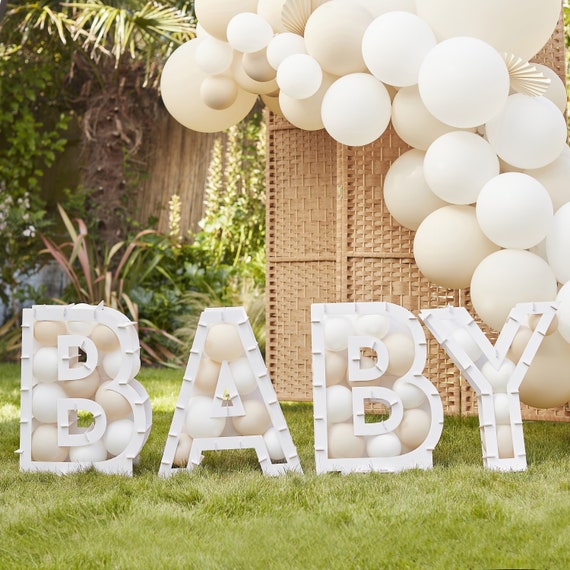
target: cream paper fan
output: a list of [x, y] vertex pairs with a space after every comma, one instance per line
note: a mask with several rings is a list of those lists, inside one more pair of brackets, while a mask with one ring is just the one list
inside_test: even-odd
[[304, 33], [306, 23], [312, 12], [312, 5], [311, 0], [285, 0], [282, 8], [281, 15], [282, 24], [288, 31], [302, 36]]
[[531, 96], [539, 96], [544, 95], [550, 84], [551, 80], [540, 71], [531, 63], [513, 54], [508, 53], [504, 53], [503, 57], [509, 72], [511, 88], [516, 91]]

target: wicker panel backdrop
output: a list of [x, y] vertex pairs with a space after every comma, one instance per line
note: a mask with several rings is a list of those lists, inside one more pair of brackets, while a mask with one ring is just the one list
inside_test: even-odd
[[[270, 114], [268, 125], [267, 194], [267, 364], [278, 395], [283, 400], [307, 401], [312, 399], [310, 319], [310, 304], [316, 302], [387, 301], [399, 304], [417, 314], [420, 309], [447, 306], [470, 306], [468, 291], [443, 289], [431, 283], [419, 272], [412, 253], [413, 233], [396, 223], [389, 214], [383, 199], [383, 180], [392, 163], [409, 148], [390, 127], [380, 139], [365, 147], [347, 147], [332, 140], [325, 131], [307, 132], [294, 128], [284, 119]], [[477, 414], [475, 394], [466, 382], [462, 381], [458, 370], [427, 331], [428, 357], [425, 374], [437, 387], [442, 397], [445, 414]], [[535, 60], [552, 68], [565, 80], [564, 33], [562, 18], [552, 39]], [[523, 419], [570, 420], [570, 408], [566, 406], [549, 410], [539, 410], [523, 405]], [[493, 331], [487, 332], [494, 343]]]

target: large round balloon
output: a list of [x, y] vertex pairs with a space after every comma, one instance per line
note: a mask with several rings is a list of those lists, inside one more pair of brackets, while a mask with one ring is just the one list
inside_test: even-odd
[[433, 192], [442, 199], [453, 204], [470, 204], [475, 203], [482, 187], [492, 178], [498, 175], [500, 170], [499, 160], [490, 145], [479, 135], [463, 131], [455, 131], [443, 135], [431, 144], [426, 153], [424, 164], [424, 172], [426, 180]]
[[451, 126], [443, 123], [430, 113], [421, 99], [418, 87], [414, 86], [400, 88], [393, 99], [391, 117], [393, 127], [400, 138], [406, 143], [415, 148], [423, 151], [427, 150], [431, 143], [444, 134], [456, 130]]
[[274, 36], [267, 47], [267, 59], [270, 65], [276, 70], [277, 70], [282, 61], [287, 57], [294, 54], [306, 53], [304, 38], [300, 35], [289, 32], [285, 32]]
[[321, 116], [321, 110], [323, 98], [325, 94], [336, 78], [328, 74], [324, 74], [320, 87], [314, 95], [305, 99], [297, 99], [289, 96], [282, 91], [279, 94], [279, 108], [284, 117], [293, 125], [304, 130], [313, 131], [323, 129], [324, 125]]
[[486, 136], [497, 154], [505, 161], [513, 166], [525, 169], [541, 168], [552, 162], [559, 157], [566, 143], [567, 135], [567, 126], [563, 115], [552, 101], [543, 97], [531, 97], [517, 92], [509, 97], [500, 113], [486, 122]]
[[415, 15], [408, 12], [393, 11], [380, 16], [369, 25], [364, 34], [362, 42], [362, 51], [365, 63], [372, 74], [384, 83], [396, 86], [407, 86], [417, 84], [419, 69], [425, 56], [436, 44], [435, 36], [425, 21]]
[[420, 225], [415, 235], [414, 242], [414, 257], [421, 272], [431, 281], [443, 287], [455, 289], [460, 289], [469, 287], [473, 273], [482, 260], [499, 248], [482, 233], [476, 219], [475, 210], [472, 206], [450, 205], [441, 208], [428, 215]]
[[487, 42], [500, 52], [513, 53], [524, 59], [530, 59], [547, 43], [555, 28], [561, 12], [561, 0], [478, 0], [474, 2], [470, 0], [416, 0], [417, 14], [429, 24], [440, 40], [462, 35], [477, 37]]
[[385, 204], [393, 218], [401, 225], [412, 230], [416, 230], [424, 219], [431, 213], [448, 204], [432, 192], [425, 179], [423, 169], [425, 153], [416, 148], [406, 152], [393, 162], [386, 175], [383, 188]]
[[269, 23], [275, 33], [282, 33], [286, 31], [281, 19], [281, 12], [286, 0], [258, 0], [257, 5], [257, 13]]
[[570, 201], [559, 209], [554, 216], [552, 225], [546, 237], [546, 247], [547, 259], [555, 274], [558, 281], [563, 284], [570, 281]]
[[565, 145], [560, 155], [556, 160], [541, 168], [524, 170], [525, 173], [530, 175], [543, 184], [549, 193], [553, 203], [554, 211], [556, 211], [567, 202], [570, 202], [570, 185], [568, 182], [570, 179], [570, 147]]
[[477, 218], [482, 230], [488, 238], [498, 245], [505, 248], [528, 249], [537, 245], [545, 238], [549, 228], [552, 224], [553, 210], [552, 202], [546, 188], [537, 180], [526, 174], [513, 172], [498, 175], [487, 182], [483, 187], [479, 195], [476, 206]]
[[276, 80], [281, 92], [295, 99], [305, 99], [314, 95], [319, 89], [322, 83], [323, 73], [319, 63], [311, 56], [307, 54], [292, 54], [284, 59], [278, 67]]
[[223, 41], [227, 40], [226, 32], [228, 24], [235, 15], [245, 12], [256, 12], [258, 0], [195, 0], [194, 5], [195, 14], [200, 24], [207, 33]]
[[180, 123], [186, 127], [199, 132], [215, 132], [224, 130], [239, 122], [247, 115], [254, 105], [256, 98], [255, 94], [238, 89], [235, 102], [223, 110], [215, 110], [202, 101], [200, 94], [202, 82], [208, 75], [199, 68], [195, 60], [195, 52], [201, 40], [193, 39], [176, 49], [166, 62], [161, 77], [161, 91], [164, 104], [171, 115]]
[[390, 122], [391, 102], [390, 97], [384, 85], [370, 74], [364, 73], [352, 73], [339, 78], [328, 89], [323, 99], [321, 113], [324, 126], [328, 133], [336, 140], [342, 144], [353, 146], [361, 146], [372, 142], [381, 136]]
[[259, 51], [267, 47], [273, 36], [273, 31], [270, 24], [261, 16], [256, 13], [248, 12], [242, 12], [232, 17], [228, 24], [226, 33], [228, 41], [232, 48], [243, 53], [251, 53]]
[[498, 114], [504, 105], [509, 93], [510, 85], [509, 73], [505, 61], [495, 49], [483, 41], [473, 37], [456, 37], [444, 41], [436, 45], [426, 56], [420, 68], [418, 84], [421, 97], [429, 111], [437, 118], [443, 122], [459, 128], [475, 127], [484, 123]]
[[520, 400], [525, 404], [540, 408], [548, 408], [562, 405], [570, 400], [570, 346], [557, 332], [544, 338], [519, 388]]
[[361, 48], [364, 32], [373, 19], [372, 15], [364, 8], [358, 4], [341, 0], [330, 0], [317, 8], [310, 16], [306, 24], [304, 35], [307, 52], [317, 60], [324, 71], [339, 76], [366, 70]]
[[557, 293], [556, 277], [547, 262], [537, 255], [525, 250], [509, 249], [503, 249], [493, 253], [484, 259], [476, 268], [471, 281], [471, 299], [475, 310], [481, 319], [493, 329], [501, 330], [512, 308], [518, 303], [530, 302], [553, 301]]
[[566, 86], [564, 82], [554, 70], [547, 66], [542, 64], [538, 64], [533, 62], [532, 65], [547, 78], [550, 79], [550, 83], [544, 95], [548, 99], [554, 103], [562, 113], [566, 113], [567, 103], [567, 97]]

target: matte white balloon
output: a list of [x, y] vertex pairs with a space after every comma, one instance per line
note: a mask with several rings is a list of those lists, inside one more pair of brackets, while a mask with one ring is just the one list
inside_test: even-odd
[[210, 437], [219, 437], [222, 433], [226, 425], [226, 417], [212, 417], [213, 399], [206, 396], [195, 396], [190, 399], [187, 407], [185, 424], [187, 432], [191, 438]]
[[232, 77], [221, 75], [213, 75], [204, 78], [200, 87], [200, 96], [203, 103], [210, 108], [216, 110], [223, 110], [229, 108], [236, 100], [238, 96], [238, 86]]
[[335, 423], [346, 422], [352, 417], [353, 411], [352, 393], [350, 389], [341, 385], [334, 385], [327, 388], [326, 393], [327, 419], [330, 423]]
[[439, 137], [444, 134], [456, 130], [451, 126], [444, 123], [435, 117], [426, 107], [420, 96], [418, 86], [404, 87], [398, 90], [393, 99], [391, 115], [391, 120], [395, 131], [404, 142], [417, 149], [425, 151]]
[[390, 122], [391, 104], [390, 97], [384, 85], [370, 74], [362, 73], [353, 73], [337, 79], [329, 88], [323, 98], [321, 115], [326, 131], [337, 141], [348, 146], [361, 146], [371, 143], [382, 135]]
[[325, 373], [327, 386], [336, 385], [342, 382], [346, 379], [347, 367], [347, 354], [343, 352], [338, 352], [327, 350], [325, 353]]
[[457, 37], [440, 42], [427, 54], [420, 68], [418, 82], [419, 91], [426, 108], [441, 121], [455, 127], [475, 127], [488, 121], [499, 113], [503, 107], [508, 96], [510, 85], [509, 75], [505, 62], [499, 53], [489, 45], [479, 39], [470, 37]]
[[98, 463], [107, 459], [107, 451], [101, 439], [95, 442], [87, 445], [70, 447], [69, 454], [69, 458], [71, 462], [94, 463]]
[[55, 423], [57, 420], [57, 404], [58, 400], [66, 398], [67, 396], [62, 387], [57, 383], [40, 383], [35, 386], [32, 391], [32, 414], [35, 419], [42, 423]]
[[266, 53], [269, 64], [276, 70], [285, 58], [291, 55], [296, 54], [306, 53], [305, 42], [303, 37], [297, 34], [290, 32], [285, 32], [275, 35], [268, 45]]
[[371, 336], [381, 339], [387, 334], [390, 328], [390, 317], [386, 314], [371, 314], [359, 316], [355, 323], [356, 330], [360, 335]]
[[399, 332], [395, 332], [385, 336], [382, 342], [385, 344], [389, 356], [388, 365], [386, 371], [387, 374], [399, 377], [407, 373], [410, 369], [414, 360], [416, 352], [416, 347], [412, 338], [407, 334]]
[[253, 393], [258, 387], [257, 379], [247, 357], [243, 356], [230, 364], [230, 370], [237, 389], [240, 395], [248, 395]]
[[510, 425], [497, 425], [496, 429], [497, 433], [498, 457], [502, 459], [513, 458], [514, 456], [514, 449], [512, 433], [512, 429]]
[[256, 12], [258, 4], [258, 0], [194, 0], [194, 10], [200, 26], [209, 34], [223, 41], [227, 40], [226, 32], [228, 24], [233, 17], [243, 12]]
[[482, 320], [493, 329], [501, 330], [511, 310], [517, 303], [551, 301], [555, 299], [557, 290], [556, 277], [547, 262], [537, 255], [525, 250], [511, 249], [504, 249], [495, 252], [484, 259], [477, 267], [473, 275], [470, 292], [474, 309]]
[[482, 355], [482, 351], [469, 332], [464, 328], [459, 328], [454, 330], [451, 337], [454, 341], [459, 344], [469, 358], [475, 363]]
[[341, 0], [329, 0], [314, 10], [306, 23], [304, 35], [307, 52], [317, 60], [324, 71], [339, 76], [365, 71], [366, 67], [362, 54], [362, 39], [365, 31], [373, 19], [372, 15], [364, 8], [358, 4]]
[[38, 349], [33, 356], [32, 369], [34, 378], [40, 382], [48, 383], [57, 381], [58, 375], [58, 361], [59, 363], [58, 351], [56, 347], [45, 346]]
[[530, 59], [547, 43], [557, 24], [561, 9], [560, 0], [476, 0], [416, 0], [417, 14], [427, 22], [434, 31], [439, 40], [460, 36], [471, 36], [479, 38], [490, 44], [500, 53], [505, 52], [513, 53], [524, 59]]
[[31, 441], [31, 457], [33, 461], [62, 462], [68, 458], [69, 448], [58, 445], [58, 430], [55, 425], [45, 424], [37, 427], [32, 434]]
[[490, 362], [486, 362], [482, 365], [481, 370], [482, 373], [491, 385], [494, 393], [506, 393], [508, 383], [515, 369], [515, 363], [509, 359], [505, 359], [498, 369]]
[[405, 409], [415, 408], [421, 406], [426, 400], [426, 395], [422, 390], [410, 382], [409, 382], [407, 378], [399, 378], [394, 383], [392, 387], [393, 391], [399, 396]]
[[330, 458], [355, 458], [364, 456], [366, 445], [364, 437], [354, 435], [354, 428], [352, 423], [341, 423], [339, 424], [334, 424], [329, 428], [328, 435], [328, 454]]
[[348, 337], [354, 334], [354, 330], [351, 322], [347, 319], [343, 317], [327, 317], [324, 323], [324, 334], [325, 346], [328, 350], [335, 351], [339, 351], [346, 350], [348, 346]]
[[518, 93], [509, 96], [501, 111], [496, 115], [488, 120], [486, 124], [486, 135], [489, 142], [496, 152], [503, 160], [512, 165], [524, 169], [541, 168], [557, 159], [563, 150], [567, 140], [567, 127], [565, 119], [553, 102], [543, 97], [532, 97]]
[[429, 147], [426, 153], [424, 163], [424, 176], [429, 187], [441, 199], [453, 204], [471, 204], [475, 202], [484, 184], [500, 173], [499, 161], [496, 154], [487, 141], [477, 134], [463, 131], [454, 131], [443, 135], [434, 141]]
[[250, 12], [242, 12], [232, 17], [228, 24], [226, 32], [228, 42], [233, 49], [245, 53], [250, 53], [259, 51], [267, 47], [273, 36], [273, 31], [270, 24], [262, 17], [256, 13]]
[[497, 245], [505, 248], [528, 249], [538, 244], [545, 238], [553, 218], [553, 208], [550, 196], [542, 184], [527, 174], [512, 172], [501, 174], [491, 179], [484, 185], [479, 194], [476, 207], [477, 219], [484, 234]]
[[133, 421], [129, 419], [121, 419], [108, 424], [104, 435], [103, 436], [103, 442], [108, 452], [114, 456], [120, 455], [126, 448], [131, 441], [135, 432]]
[[217, 362], [227, 361], [231, 362], [238, 359], [242, 355], [244, 350], [242, 342], [236, 325], [229, 323], [219, 323], [209, 327], [205, 343], [204, 349], [209, 358]]
[[559, 208], [553, 218], [553, 222], [546, 238], [546, 247], [547, 259], [559, 282], [564, 283], [570, 281], [570, 201]]
[[399, 437], [394, 433], [387, 433], [371, 437], [367, 442], [366, 447], [367, 455], [370, 457], [392, 457], [399, 456], [402, 450], [402, 446]]
[[399, 87], [417, 84], [420, 66], [428, 52], [436, 45], [436, 39], [432, 31], [424, 20], [409, 12], [391, 11], [376, 18], [367, 28], [362, 39], [362, 51], [365, 62], [370, 72], [382, 82]]
[[197, 45], [195, 53], [195, 60], [197, 65], [204, 73], [211, 74], [220, 74], [228, 70], [233, 60], [233, 48], [226, 42], [218, 39], [212, 36], [205, 36]]
[[495, 417], [496, 424], [505, 424], [510, 425], [510, 414], [509, 401], [508, 397], [506, 393], [495, 393], [493, 398]]
[[311, 56], [307, 54], [294, 54], [285, 58], [278, 67], [277, 74], [277, 83], [281, 91], [290, 97], [297, 99], [306, 99], [316, 94], [322, 84], [323, 73], [319, 63]]
[[273, 461], [279, 461], [285, 459], [285, 454], [283, 450], [277, 429], [273, 428], [268, 429], [263, 436], [264, 442], [267, 447], [270, 458]]
[[559, 334], [563, 337], [566, 342], [570, 343], [570, 297], [559, 302], [557, 313], [558, 323], [558, 330]]
[[477, 267], [488, 255], [497, 250], [498, 246], [489, 240], [481, 230], [476, 218], [475, 210], [472, 206], [448, 205], [433, 212], [421, 223], [415, 235], [413, 244], [415, 260], [421, 272], [432, 282], [443, 287], [454, 289], [461, 289], [469, 286], [474, 272]]

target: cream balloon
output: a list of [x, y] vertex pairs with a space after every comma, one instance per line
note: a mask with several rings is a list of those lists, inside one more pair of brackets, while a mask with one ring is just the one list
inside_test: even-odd
[[362, 73], [352, 73], [344, 76], [336, 80], [329, 88], [325, 94], [322, 102], [321, 115], [325, 128], [332, 138], [341, 143], [350, 146], [362, 146], [370, 143], [379, 138], [385, 131], [390, 121], [391, 105], [390, 97], [384, 85], [370, 74]]
[[287, 0], [258, 0], [257, 7], [257, 14], [264, 18], [269, 23], [276, 34], [285, 32], [286, 30], [281, 19], [282, 8], [286, 1]]
[[34, 338], [43, 346], [48, 346], [53, 347], [57, 346], [57, 342], [58, 336], [67, 334], [67, 328], [65, 322], [61, 321], [38, 321], [34, 323]]
[[244, 350], [242, 342], [236, 325], [229, 323], [219, 323], [210, 326], [206, 338], [204, 349], [207, 355], [213, 360], [217, 362], [227, 361], [231, 362], [242, 356]]
[[565, 145], [560, 156], [555, 160], [542, 168], [522, 170], [523, 172], [531, 176], [540, 182], [547, 190], [552, 200], [555, 213], [561, 206], [570, 201], [570, 184], [567, 183], [570, 178], [570, 147]]
[[437, 119], [430, 113], [421, 99], [418, 86], [404, 87], [398, 90], [392, 101], [391, 119], [394, 130], [403, 141], [416, 149], [426, 151], [431, 144], [439, 137], [444, 134], [455, 130], [453, 126], [448, 125]]
[[401, 443], [410, 449], [415, 449], [421, 445], [426, 439], [431, 427], [431, 418], [430, 413], [421, 408], [412, 408], [404, 412], [403, 418], [396, 431]]
[[532, 62], [532, 64], [539, 72], [543, 73], [546, 78], [550, 79], [550, 83], [543, 97], [545, 97], [553, 102], [562, 113], [566, 113], [567, 109], [567, 95], [565, 83], [555, 71], [549, 67], [545, 65]]
[[90, 335], [90, 337], [95, 344], [98, 350], [111, 352], [120, 348], [120, 344], [117, 336], [113, 330], [104, 324], [98, 324], [93, 329]]
[[323, 98], [331, 85], [332, 85], [336, 78], [328, 74], [324, 74], [320, 87], [314, 95], [305, 99], [295, 99], [280, 91], [279, 98], [279, 107], [284, 117], [293, 125], [301, 129], [309, 131], [316, 131], [324, 128], [321, 112]]
[[542, 184], [527, 174], [511, 172], [501, 174], [491, 179], [484, 185], [479, 194], [476, 207], [477, 220], [484, 234], [497, 245], [505, 248], [528, 249], [539, 244], [545, 238], [553, 219], [553, 208], [550, 196]]
[[239, 434], [244, 436], [253, 435], [264, 435], [271, 425], [271, 420], [264, 402], [251, 399], [253, 400], [244, 400], [243, 403], [245, 414], [244, 416], [235, 416], [232, 420], [234, 427]]
[[251, 12], [255, 13], [257, 9], [258, 0], [195, 0], [194, 5], [194, 10], [198, 21], [207, 33], [223, 41], [227, 40], [226, 31], [230, 20], [235, 16], [243, 12]]
[[296, 99], [306, 99], [316, 94], [322, 84], [323, 74], [322, 70], [318, 62], [311, 56], [307, 54], [294, 54], [285, 58], [278, 67], [276, 80], [281, 92], [290, 97]]
[[205, 36], [197, 45], [195, 52], [195, 60], [197, 65], [204, 73], [217, 75], [227, 71], [231, 64], [234, 56], [233, 49], [227, 42], [221, 41], [212, 36]]
[[303, 36], [289, 32], [286, 32], [275, 35], [268, 45], [266, 52], [268, 63], [272, 66], [274, 70], [277, 70], [282, 61], [287, 57], [294, 54], [307, 53]]
[[555, 300], [557, 289], [556, 278], [551, 268], [546, 261], [537, 255], [525, 250], [511, 249], [503, 249], [493, 253], [485, 258], [476, 268], [471, 281], [471, 299], [475, 310], [484, 323], [496, 330], [501, 330], [511, 310], [517, 303], [551, 301]]
[[161, 92], [163, 101], [169, 113], [180, 123], [186, 127], [196, 131], [205, 132], [215, 132], [224, 130], [236, 124], [246, 116], [252, 108], [257, 96], [239, 88], [236, 100], [228, 109], [218, 110], [208, 107], [202, 100], [200, 96], [200, 89], [203, 81], [207, 76], [198, 66], [195, 61], [195, 50], [202, 39], [193, 39], [176, 49], [165, 63], [161, 77]]
[[221, 364], [203, 355], [200, 362], [196, 376], [194, 379], [194, 385], [200, 392], [213, 396], [219, 377], [221, 368]]
[[240, 52], [234, 52], [234, 60], [231, 67], [231, 74], [240, 88], [246, 92], [257, 95], [270, 94], [274, 94], [278, 92], [278, 86], [275, 78], [265, 81], [258, 81], [251, 77], [246, 71], [244, 67], [244, 55], [248, 55]]
[[438, 209], [448, 204], [435, 195], [426, 183], [423, 169], [425, 153], [419, 150], [413, 149], [401, 155], [390, 167], [386, 175], [383, 187], [385, 203], [392, 217], [401, 225], [412, 230], [416, 230], [428, 215]]
[[425, 57], [419, 71], [418, 86], [421, 97], [428, 110], [441, 121], [457, 128], [474, 127], [485, 123], [497, 115], [503, 107], [508, 97], [510, 85], [509, 74], [505, 62], [500, 54], [488, 44], [476, 38], [468, 37], [455, 37], [437, 44]]
[[69, 453], [69, 447], [58, 446], [58, 430], [56, 425], [45, 424], [37, 427], [34, 431], [31, 438], [31, 461], [60, 462], [66, 461]]
[[274, 114], [278, 116], [284, 117], [283, 111], [280, 106], [279, 95], [275, 96], [267, 95], [261, 95], [260, 97], [263, 103], [267, 108], [270, 111]]
[[334, 75], [341, 76], [365, 71], [366, 67], [362, 54], [362, 39], [366, 29], [373, 19], [371, 13], [358, 4], [341, 0], [329, 0], [313, 11], [306, 24], [304, 35], [307, 53], [314, 57], [319, 63], [324, 71]]
[[267, 57], [267, 50], [265, 49], [256, 52], [248, 53], [244, 53], [242, 59], [242, 65], [245, 72], [251, 79], [262, 83], [273, 80], [276, 76], [276, 72], [269, 63]]
[[189, 455], [191, 450], [193, 439], [186, 433], [180, 433], [179, 439], [175, 453], [173, 462], [173, 466], [180, 467], [186, 467], [188, 463]]
[[232, 17], [228, 24], [226, 32], [228, 42], [234, 50], [244, 53], [250, 53], [257, 52], [267, 47], [273, 36], [273, 31], [270, 24], [261, 16], [253, 12], [241, 12]]
[[360, 4], [366, 8], [374, 17], [377, 17], [388, 12], [398, 11], [402, 12], [406, 12], [414, 14], [416, 13], [415, 0], [359, 0]]
[[508, 98], [502, 111], [486, 123], [486, 135], [489, 142], [497, 154], [508, 163], [514, 166], [525, 169], [531, 169], [544, 167], [558, 158], [565, 147], [567, 136], [567, 128], [565, 119], [553, 102], [543, 97], [532, 97], [519, 93], [515, 93]]
[[109, 422], [127, 417], [132, 413], [132, 407], [128, 400], [121, 394], [115, 390], [114, 390], [110, 380], [101, 384], [95, 394], [94, 399], [104, 409], [107, 420]]
[[431, 281], [443, 287], [454, 289], [461, 289], [469, 286], [474, 272], [481, 261], [499, 248], [484, 235], [477, 222], [475, 210], [472, 206], [449, 205], [439, 209], [427, 216], [425, 220], [421, 223], [414, 238], [414, 257], [421, 272]]
[[[489, 383], [490, 383], [495, 394], [507, 392], [507, 385], [515, 369], [515, 363], [507, 357], [500, 365], [497, 369], [491, 362], [487, 361], [481, 366], [481, 371]], [[530, 339], [525, 336], [527, 341]]]
[[452, 204], [461, 204], [465, 205], [475, 203], [482, 187], [491, 179], [499, 174], [500, 170], [499, 160], [488, 142], [478, 135], [473, 133], [462, 131], [454, 131], [443, 135], [434, 141], [427, 150], [424, 161], [424, 176], [429, 187], [438, 197]]
[[238, 87], [235, 81], [230, 77], [222, 75], [211, 75], [204, 78], [200, 87], [200, 97], [203, 103], [212, 109], [217, 110], [223, 110], [229, 108], [236, 101], [238, 94]]
[[93, 398], [100, 384], [100, 377], [96, 368], [86, 377], [81, 379], [64, 381], [60, 383], [68, 397], [83, 398]]
[[570, 346], [558, 332], [544, 338], [521, 384], [519, 391], [521, 401], [528, 405], [539, 408], [549, 408], [561, 405], [570, 401]]
[[365, 451], [366, 443], [364, 438], [359, 436], [354, 435], [354, 428], [352, 423], [339, 423], [331, 426], [328, 432], [328, 454], [330, 458], [352, 458], [363, 457]]
[[389, 355], [386, 372], [387, 374], [400, 377], [407, 373], [411, 367], [415, 358], [416, 350], [415, 344], [411, 336], [407, 334], [399, 332], [395, 332], [387, 335], [382, 340], [387, 350]]
[[392, 11], [384, 14], [373, 20], [364, 33], [362, 41], [362, 51], [364, 60], [369, 70], [376, 78], [385, 83], [399, 87], [417, 84], [420, 65], [427, 54], [436, 44], [435, 36], [427, 24], [417, 16], [408, 12]]
[[559, 283], [564, 284], [570, 280], [570, 201], [559, 208], [553, 218], [553, 222], [546, 237], [546, 247], [547, 259]]
[[479, 0], [475, 3], [470, 0], [416, 0], [417, 14], [427, 22], [434, 31], [440, 41], [457, 36], [471, 36], [483, 40], [494, 47], [499, 52], [513, 53], [524, 59], [530, 59], [547, 43], [557, 24], [561, 10], [560, 0], [491, 0]]
[[557, 313], [558, 323], [558, 332], [567, 343], [570, 343], [570, 298], [559, 301]]

